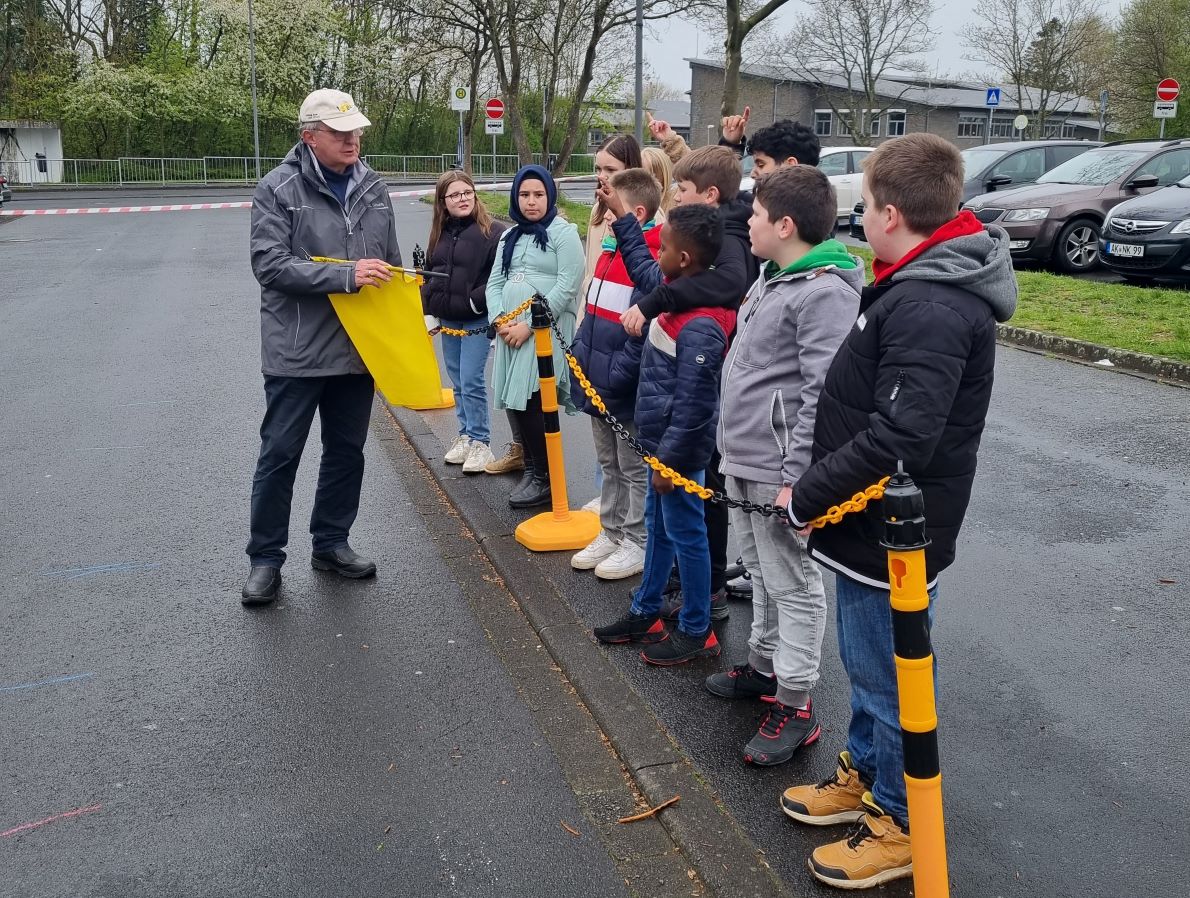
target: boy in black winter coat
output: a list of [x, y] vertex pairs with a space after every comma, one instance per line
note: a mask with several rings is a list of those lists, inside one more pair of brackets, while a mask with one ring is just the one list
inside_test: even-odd
[[[940, 137], [916, 133], [881, 145], [865, 162], [865, 231], [876, 256], [874, 283], [862, 292], [859, 318], [833, 360], [819, 398], [811, 465], [793, 486], [788, 511], [797, 528], [903, 466], [924, 493], [926, 533], [932, 543], [925, 549], [931, 620], [939, 573], [953, 561], [957, 537], [970, 498], [978, 448], [992, 391], [997, 321], [1009, 320], [1018, 296], [1005, 232], [983, 226], [967, 211], [954, 216], [961, 198], [963, 167], [957, 148]], [[834, 779], [786, 790], [781, 803], [787, 816], [814, 825], [862, 820], [864, 828], [846, 840], [818, 848], [810, 858], [810, 870], [819, 880], [843, 888], [865, 888], [912, 874], [886, 551], [880, 544], [883, 515], [880, 501], [812, 533], [809, 545], [812, 556], [835, 572], [840, 654], [852, 686], [852, 715], [847, 742]]]
[[[705, 205], [718, 209], [723, 219], [723, 243], [712, 267], [693, 277], [687, 276], [664, 283], [659, 265], [649, 254], [636, 221], [605, 196], [604, 201], [617, 217], [612, 226], [628, 271], [637, 287], [650, 292], [620, 318], [625, 330], [639, 338], [646, 323], [664, 312], [678, 313], [700, 308], [736, 309], [759, 272], [758, 261], [752, 253], [748, 229], [752, 206], [738, 200], [741, 173], [738, 157], [726, 147], [700, 147], [685, 154], [674, 169], [676, 206]], [[705, 508], [711, 555], [712, 616], [716, 621], [727, 618], [726, 584], [728, 516], [727, 507], [717, 504]], [[718, 491], [725, 488], [717, 451], [706, 469], [707, 486]], [[680, 610], [680, 596], [675, 593], [665, 612], [666, 619], [675, 619]]]
[[[710, 618], [710, 556], [702, 498], [675, 486], [672, 480], [654, 471], [646, 503], [647, 546], [643, 578], [628, 613], [608, 626], [594, 628], [595, 637], [605, 643], [647, 642], [642, 658], [651, 664], [674, 665], [721, 651]], [[639, 443], [665, 466], [701, 484], [714, 447], [718, 408], [718, 380], [735, 320], [735, 311], [723, 308], [698, 308], [687, 312], [662, 314], [650, 327], [640, 360], [636, 418]], [[691, 206], [674, 209], [664, 227], [659, 258], [662, 271], [671, 282], [693, 275], [704, 276], [722, 246], [722, 223], [715, 208]], [[676, 627], [667, 634], [661, 619], [663, 594], [676, 558], [681, 577], [683, 603]]]

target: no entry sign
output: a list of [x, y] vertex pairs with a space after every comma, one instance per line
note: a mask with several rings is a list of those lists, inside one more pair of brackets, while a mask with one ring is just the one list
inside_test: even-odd
[[1180, 92], [1180, 85], [1178, 81], [1172, 78], [1165, 78], [1157, 85], [1157, 100], [1169, 102], [1178, 99]]
[[503, 101], [498, 98], [494, 97], [487, 101], [485, 108], [486, 118], [498, 120], [503, 118], [505, 109]]

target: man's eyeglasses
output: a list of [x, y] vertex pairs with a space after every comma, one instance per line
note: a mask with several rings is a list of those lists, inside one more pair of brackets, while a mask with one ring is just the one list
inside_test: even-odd
[[456, 201], [474, 198], [475, 194], [474, 190], [466, 189], [468, 190], [459, 191], [448, 194], [446, 194], [444, 198], [449, 201]]
[[363, 129], [356, 129], [351, 131], [345, 132], [327, 128], [318, 128], [314, 130], [331, 135], [337, 142], [344, 143], [351, 139], [361, 139], [364, 132]]

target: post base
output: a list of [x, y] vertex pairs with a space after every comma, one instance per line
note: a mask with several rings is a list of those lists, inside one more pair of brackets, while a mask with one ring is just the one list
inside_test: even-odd
[[514, 532], [516, 540], [531, 551], [539, 552], [577, 550], [586, 547], [598, 534], [601, 528], [599, 516], [587, 511], [573, 510], [560, 517], [552, 511], [539, 514], [521, 523]]
[[442, 388], [439, 401], [435, 404], [421, 404], [410, 406], [409, 407], [415, 410], [423, 410], [444, 409], [453, 408], [455, 404], [453, 394], [453, 390], [448, 388]]

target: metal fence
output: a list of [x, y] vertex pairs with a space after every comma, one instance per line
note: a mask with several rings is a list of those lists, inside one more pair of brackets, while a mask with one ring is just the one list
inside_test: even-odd
[[[198, 185], [245, 184], [255, 182], [256, 162], [254, 157], [207, 157], [198, 158], [124, 157], [113, 159], [42, 159], [0, 162], [0, 173], [6, 176], [12, 186], [75, 186]], [[434, 155], [368, 155], [363, 158], [377, 172], [392, 180], [434, 181], [441, 172], [457, 166], [457, 158], [453, 153]], [[471, 158], [471, 170], [476, 179], [493, 179], [512, 176], [521, 165], [517, 156], [474, 153]], [[594, 158], [590, 153], [571, 156], [563, 175], [585, 175], [593, 172]], [[283, 161], [280, 157], [261, 157], [261, 172], [267, 172]], [[542, 158], [538, 153], [533, 160], [540, 164]]]

